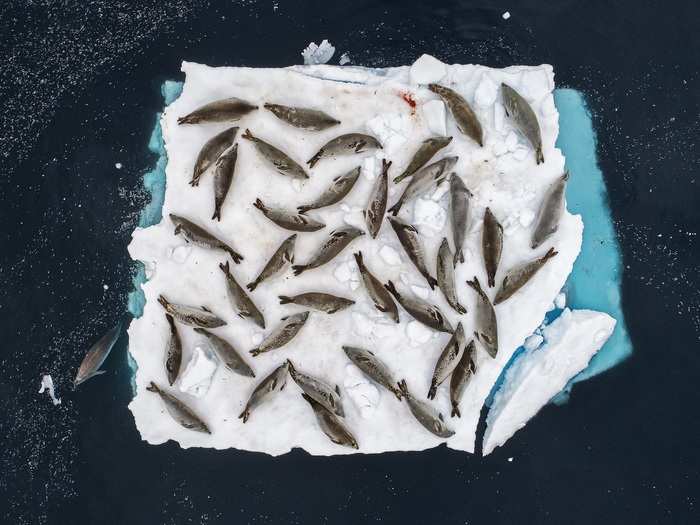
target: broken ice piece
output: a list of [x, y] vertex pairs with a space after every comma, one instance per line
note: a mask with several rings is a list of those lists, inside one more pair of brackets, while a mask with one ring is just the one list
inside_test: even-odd
[[302, 191], [302, 184], [301, 180], [297, 179], [291, 179], [290, 183], [291, 183], [292, 188], [298, 193]]
[[39, 392], [40, 395], [46, 391], [50, 397], [53, 403], [53, 405], [57, 405], [61, 404], [61, 399], [56, 397], [54, 384], [51, 375], [43, 375]]
[[376, 170], [378, 165], [377, 161], [375, 157], [368, 157], [363, 160], [362, 164], [361, 171], [363, 175], [367, 180], [372, 181], [376, 178], [377, 174]]
[[[586, 367], [589, 361], [602, 346], [614, 329], [616, 321], [607, 314], [586, 310], [571, 310], [565, 309], [559, 317], [544, 329], [545, 345], [522, 353], [507, 370], [502, 385], [495, 395], [487, 417], [487, 428], [484, 434], [483, 447], [485, 456], [498, 446], [502, 445], [559, 392], [564, 388], [568, 381]], [[598, 334], [597, 338], [590, 338], [591, 333]]]
[[498, 157], [504, 155], [508, 150], [507, 146], [506, 146], [505, 142], [501, 141], [498, 141], [493, 145], [492, 150], [494, 156]]
[[350, 63], [351, 61], [350, 57], [348, 53], [343, 53], [340, 58], [339, 61], [339, 65], [344, 65]]
[[535, 213], [531, 209], [528, 208], [521, 210], [518, 218], [520, 225], [526, 228], [531, 224], [535, 217]]
[[421, 323], [417, 321], [410, 321], [406, 326], [406, 334], [409, 339], [412, 346], [417, 346], [430, 340], [433, 334], [432, 330]]
[[527, 156], [528, 154], [528, 150], [524, 148], [520, 147], [519, 147], [513, 152], [513, 156], [516, 160], [520, 161], [524, 160]]
[[325, 64], [330, 60], [335, 52], [335, 47], [325, 39], [318, 46], [315, 42], [311, 42], [303, 52], [301, 53], [304, 59], [304, 65], [310, 65]]
[[508, 20], [511, 16], [511, 14], [507, 11], [502, 14], [502, 18], [505, 20]]
[[378, 138], [382, 145], [382, 154], [389, 156], [401, 149], [407, 140], [406, 136], [410, 134], [411, 122], [409, 116], [401, 114], [380, 114], [367, 122], [367, 127], [372, 134]]
[[517, 134], [513, 131], [510, 131], [507, 136], [505, 142], [506, 147], [509, 151], [513, 151], [517, 148], [518, 144], [518, 138]]
[[425, 102], [421, 107], [423, 117], [429, 130], [434, 134], [440, 136], [446, 136], [446, 112], [444, 103], [440, 100], [435, 99]]
[[554, 303], [557, 308], [562, 309], [566, 306], [566, 296], [564, 293], [560, 293], [554, 298]]
[[409, 75], [410, 81], [413, 85], [435, 83], [439, 82], [446, 74], [447, 70], [445, 64], [440, 61], [431, 55], [424, 54], [414, 62], [410, 69]]
[[218, 361], [209, 344], [203, 342], [196, 345], [193, 350], [192, 355], [186, 366], [185, 370], [180, 374], [179, 387], [180, 391], [199, 398], [203, 397], [208, 391], [211, 385], [213, 376], [218, 366]]
[[356, 312], [352, 312], [352, 319], [353, 329], [356, 334], [367, 337], [371, 335], [372, 331], [372, 323], [369, 317], [363, 314]]
[[156, 271], [156, 262], [154, 261], [148, 261], [144, 262], [144, 269], [145, 275], [148, 280], [152, 279], [155, 275]]
[[445, 209], [436, 202], [430, 199], [425, 199], [421, 198], [416, 200], [414, 204], [414, 209], [413, 220], [415, 225], [424, 226], [427, 230], [421, 228], [421, 233], [423, 233], [430, 238], [442, 231], [447, 219], [447, 213]]
[[524, 349], [530, 351], [534, 350], [540, 346], [544, 340], [543, 336], [536, 334], [532, 334], [526, 338], [523, 344]]
[[185, 262], [189, 256], [192, 248], [188, 245], [182, 245], [176, 247], [172, 250], [171, 257], [174, 262], [181, 264]]
[[401, 258], [397, 251], [391, 247], [386, 245], [380, 249], [379, 254], [383, 261], [387, 264], [392, 266], [396, 266], [401, 264]]
[[499, 86], [492, 80], [488, 74], [484, 73], [481, 78], [481, 80], [475, 91], [474, 97], [474, 101], [477, 106], [484, 107], [489, 107], [496, 101], [498, 93]]
[[428, 298], [429, 294], [429, 290], [421, 286], [413, 285], [411, 285], [411, 289], [414, 294], [420, 298], [424, 300]]
[[354, 272], [351, 266], [347, 263], [342, 263], [337, 265], [334, 272], [334, 277], [340, 282], [345, 282], [349, 281], [352, 277]]

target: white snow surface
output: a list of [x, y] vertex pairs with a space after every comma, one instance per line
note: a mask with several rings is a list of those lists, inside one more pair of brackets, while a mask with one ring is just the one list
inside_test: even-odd
[[497, 447], [502, 445], [558, 393], [565, 387], [569, 380], [585, 368], [590, 360], [611, 335], [616, 323], [615, 319], [604, 313], [587, 310], [570, 310], [567, 307], [557, 319], [543, 329], [544, 345], [537, 347], [527, 346], [525, 353], [517, 357], [514, 364], [508, 369], [502, 386], [495, 395], [487, 417], [487, 426], [484, 436], [483, 451], [485, 456], [490, 453]]
[[[386, 150], [323, 160], [310, 172], [310, 179], [296, 187], [262, 160], [249, 141], [240, 139], [235, 177], [219, 222], [210, 220], [213, 209], [213, 176], [210, 169], [196, 189], [188, 185], [197, 153], [209, 138], [232, 124], [177, 125], [177, 119], [205, 103], [234, 95], [261, 106], [265, 102], [322, 109], [343, 123], [319, 133], [295, 129], [263, 110], [253, 112], [235, 124], [280, 147], [300, 163], [311, 157], [323, 143], [345, 132], [369, 132], [369, 122], [376, 122], [391, 135], [398, 127], [404, 142], [391, 156], [390, 180], [404, 168], [422, 141], [433, 135], [418, 108], [438, 98], [424, 86], [411, 83], [411, 67], [371, 70], [349, 66], [296, 66], [284, 69], [216, 68], [186, 62], [181, 67], [186, 76], [182, 95], [165, 109], [161, 122], [168, 159], [163, 219], [159, 224], [134, 231], [129, 253], [153, 270], [143, 288], [146, 298], [143, 316], [130, 324], [130, 351], [137, 364], [136, 395], [130, 405], [141, 437], [152, 445], [175, 439], [182, 447], [236, 448], [280, 455], [298, 446], [315, 455], [323, 455], [428, 449], [446, 442], [450, 448], [474, 452], [479, 413], [490, 391], [514, 351], [540, 326], [547, 310], [563, 286], [581, 247], [582, 217], [564, 213], [557, 233], [536, 252], [528, 248], [532, 225], [520, 217], [534, 217], [547, 188], [564, 170], [564, 157], [554, 146], [558, 131], [557, 111], [542, 114], [540, 107], [552, 96], [553, 72], [549, 65], [495, 69], [474, 65], [446, 65], [440, 82], [457, 90], [472, 104], [478, 86], [498, 86], [504, 81], [522, 93], [539, 115], [546, 163], [536, 166], [531, 148], [521, 160], [508, 151], [495, 157], [493, 145], [504, 144], [513, 128], [507, 119], [497, 124], [497, 115], [503, 114], [499, 95], [490, 106], [473, 105], [484, 129], [485, 143], [483, 149], [459, 132], [448, 114], [447, 133], [455, 139], [435, 157], [460, 155], [454, 170], [474, 194], [470, 208], [472, 225], [464, 243], [467, 261], [456, 268], [457, 294], [468, 313], [461, 317], [449, 307], [439, 290], [430, 291], [406, 255], [386, 221], [375, 241], [365, 234], [326, 266], [294, 277], [290, 271], [263, 283], [251, 295], [268, 323], [266, 331], [235, 315], [227, 299], [224, 277], [217, 265], [227, 259], [225, 253], [188, 245], [174, 233], [168, 214], [173, 212], [196, 221], [244, 255], [245, 260], [231, 270], [242, 286], [254, 278], [289, 232], [278, 228], [251, 205], [257, 197], [270, 205], [291, 209], [318, 196], [333, 178], [374, 157], [375, 175]], [[508, 229], [496, 285], [510, 267], [540, 255], [553, 245], [559, 253], [522, 290], [496, 308], [499, 326], [499, 353], [493, 360], [479, 347], [476, 357], [477, 373], [466, 389], [460, 406], [462, 418], [449, 418], [449, 380], [439, 390], [434, 402], [456, 433], [447, 441], [430, 434], [413, 418], [406, 405], [382, 388], [348, 391], [352, 367], [340, 346], [353, 345], [371, 349], [417, 395], [426, 396], [435, 362], [450, 336], [422, 327], [400, 308], [400, 324], [395, 324], [374, 308], [354, 268], [353, 252], [361, 250], [368, 268], [383, 282], [391, 279], [403, 293], [412, 293], [410, 286], [421, 286], [455, 326], [461, 319], [469, 335], [474, 324], [475, 294], [464, 282], [476, 276], [485, 286], [486, 278], [481, 253], [481, 224], [486, 205]], [[213, 331], [237, 347], [254, 370], [257, 378], [244, 378], [219, 365], [207, 394], [200, 399], [167, 387], [164, 363], [169, 327], [157, 297], [161, 292], [174, 302], [207, 306], [229, 323]], [[290, 378], [286, 388], [254, 411], [246, 425], [237, 417], [257, 383], [288, 357], [299, 369], [340, 387], [346, 415], [345, 421], [359, 442], [359, 451], [333, 444], [321, 431], [311, 410]], [[278, 294], [293, 295], [309, 291], [322, 291], [354, 299], [354, 306], [331, 316], [314, 311], [296, 338], [289, 345], [254, 358], [247, 351], [279, 324], [280, 318], [303, 309], [292, 305], [279, 305]], [[295, 261], [303, 263], [332, 230], [350, 221], [364, 228], [362, 213], [374, 184], [366, 169], [343, 203], [308, 213], [328, 225], [318, 232], [298, 234]], [[450, 237], [446, 195], [435, 201], [406, 203], [399, 216], [413, 223], [416, 205], [421, 219], [422, 239], [432, 275], [441, 238]], [[145, 390], [151, 380], [177, 395], [207, 422], [212, 435], [185, 430], [168, 415], [159, 396]], [[188, 362], [199, 339], [189, 326], [177, 325], [183, 344], [183, 364]], [[408, 181], [390, 185], [390, 205], [396, 200]], [[419, 107], [411, 109], [402, 96], [409, 92]]]

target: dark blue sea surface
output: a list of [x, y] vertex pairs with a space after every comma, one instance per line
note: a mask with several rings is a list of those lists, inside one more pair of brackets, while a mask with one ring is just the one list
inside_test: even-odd
[[[510, 2], [356, 2], [52, 1], [9, 1], [0, 6], [0, 47], [4, 61], [0, 83], [0, 315], [0, 522], [16, 524], [355, 523], [490, 523], [697, 523], [700, 488], [700, 352], [700, 305], [698, 279], [700, 88], [699, 6], [691, 2], [514, 1]], [[480, 63], [491, 66], [551, 63], [559, 86], [576, 89], [586, 97], [597, 135], [597, 153], [622, 254], [622, 305], [635, 353], [616, 368], [576, 386], [567, 405], [547, 407], [502, 448], [485, 458], [441, 448], [424, 452], [318, 458], [297, 450], [278, 458], [238, 451], [182, 450], [174, 443], [153, 447], [141, 442], [127, 405], [132, 396], [124, 335], [105, 364], [108, 372], [73, 391], [68, 387], [87, 348], [123, 315], [136, 269], [125, 249], [150, 197], [142, 180], [158, 159], [147, 147], [157, 112], [162, 110], [160, 87], [166, 79], [180, 79], [181, 59], [211, 64], [278, 67], [297, 63], [307, 42], [329, 38], [340, 53], [348, 52], [353, 64], [376, 67], [408, 64], [426, 52], [448, 63]], [[56, 407], [37, 393], [42, 373], [52, 374], [63, 402]]]

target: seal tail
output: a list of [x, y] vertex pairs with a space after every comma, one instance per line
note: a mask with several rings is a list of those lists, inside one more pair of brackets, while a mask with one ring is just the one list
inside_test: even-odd
[[221, 221], [221, 212], [220, 207], [217, 207], [214, 212], [211, 218], [213, 220]]
[[162, 295], [159, 295], [158, 299], [157, 299], [160, 304], [165, 308], [167, 309], [168, 305], [170, 304], [168, 300]]
[[427, 397], [427, 398], [431, 400], [435, 397], [437, 389], [437, 385], [435, 381], [432, 381]]
[[281, 305], [293, 303], [294, 302], [293, 298], [283, 295], [279, 295], [281, 296], [278, 296]]
[[408, 397], [408, 391], [407, 384], [405, 379], [402, 379], [397, 383], [399, 390], [404, 397]]
[[157, 385], [153, 382], [150, 382], [148, 386], [146, 388], [148, 391], [156, 393], [160, 392], [160, 390]]
[[246, 423], [250, 416], [250, 412], [247, 406], [243, 411], [238, 417], [240, 419], [242, 419], [244, 424]]
[[187, 124], [195, 124], [199, 122], [199, 118], [194, 115], [190, 114], [183, 117], [179, 117], [177, 120], [178, 125]]
[[454, 256], [453, 265], [454, 266], [456, 267], [458, 263], [460, 264], [464, 263], [465, 259], [464, 258], [463, 249], [460, 248], [455, 254]]
[[[223, 248], [231, 257], [234, 263], [236, 264], [240, 264], [240, 262], [244, 259], [242, 255], [237, 252], [230, 247], [226, 245]], [[226, 274], [227, 273], [229, 273], [227, 269]], [[227, 268], [228, 268], [228, 262], [227, 264]]]
[[258, 347], [252, 349], [248, 352], [254, 357], [255, 357], [262, 353], [261, 349]]
[[536, 164], [544, 163], [544, 158], [542, 148], [542, 146], [540, 146], [536, 148]]
[[392, 295], [398, 299], [400, 298], [400, 295], [394, 284], [390, 279], [384, 286]]
[[246, 286], [247, 289], [252, 292], [253, 291], [256, 289], [259, 283], [258, 281], [253, 281], [249, 283]]
[[240, 136], [243, 138], [253, 141], [255, 140], [255, 138], [252, 134], [248, 128], [246, 128], [245, 132]]
[[302, 205], [297, 207], [297, 210], [299, 214], [304, 214], [308, 211], [312, 209], [310, 206], [306, 205]]
[[394, 216], [396, 216], [400, 210], [403, 204], [402, 200], [400, 198], [394, 205], [387, 210], [389, 212]]
[[543, 263], [556, 256], [559, 252], [555, 251], [553, 247], [551, 247], [542, 258]]
[[451, 417], [455, 417], [461, 418], [461, 413], [457, 404], [453, 404], [452, 407]]

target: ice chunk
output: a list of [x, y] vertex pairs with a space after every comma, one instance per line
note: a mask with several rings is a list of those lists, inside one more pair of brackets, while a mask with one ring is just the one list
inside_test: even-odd
[[557, 295], [554, 301], [555, 306], [560, 309], [563, 309], [566, 305], [566, 295], [562, 292]]
[[424, 300], [428, 298], [429, 294], [430, 293], [428, 289], [424, 287], [415, 285], [412, 285], [411, 288], [412, 291], [415, 295]]
[[527, 156], [528, 154], [528, 150], [524, 148], [520, 147], [513, 152], [513, 156], [516, 160], [520, 161], [524, 160]]
[[505, 142], [506, 147], [509, 151], [513, 151], [517, 148], [518, 144], [518, 138], [517, 134], [513, 131], [510, 131], [507, 136]]
[[475, 105], [486, 108], [492, 105], [496, 100], [499, 88], [497, 83], [492, 80], [488, 74], [484, 73], [476, 89], [474, 96]]
[[380, 395], [379, 391], [362, 373], [358, 368], [353, 365], [346, 366], [346, 377], [344, 381], [345, 391], [363, 418], [367, 418], [372, 414], [379, 403]]
[[398, 114], [382, 113], [371, 119], [367, 123], [367, 127], [372, 134], [379, 139], [382, 145], [382, 151], [384, 155], [390, 156], [400, 150], [407, 140], [407, 137], [410, 133], [411, 121], [409, 116], [404, 114]]
[[178, 264], [182, 264], [186, 262], [190, 254], [192, 249], [190, 245], [181, 245], [173, 248], [171, 256], [172, 260]]
[[524, 340], [523, 346], [525, 349], [530, 351], [534, 350], [540, 346], [544, 340], [542, 336], [538, 334], [533, 334]]
[[[586, 367], [591, 358], [602, 346], [611, 334], [616, 322], [612, 317], [604, 313], [587, 310], [572, 310], [565, 309], [560, 316], [543, 330], [545, 344], [538, 348], [527, 349], [507, 371], [503, 384], [496, 394], [487, 417], [487, 428], [485, 432], [483, 448], [485, 455], [502, 445], [559, 392], [564, 388], [568, 381]], [[592, 332], [598, 336], [591, 338]]]
[[414, 225], [423, 226], [420, 231], [429, 237], [432, 237], [440, 233], [445, 225], [447, 218], [447, 212], [440, 204], [430, 199], [421, 198], [416, 200], [414, 206]]
[[507, 153], [508, 149], [506, 143], [503, 141], [498, 141], [493, 145], [492, 150], [494, 156], [499, 157]]
[[54, 384], [51, 375], [43, 375], [41, 382], [40, 390], [38, 392], [40, 395], [46, 391], [50, 397], [52, 401], [53, 405], [57, 405], [61, 404], [61, 398], [56, 397]]
[[438, 82], [446, 75], [447, 71], [446, 65], [431, 55], [424, 54], [414, 62], [410, 69], [409, 75], [410, 81], [413, 85], [434, 83]]
[[372, 181], [377, 177], [378, 163], [376, 157], [366, 157], [362, 163], [361, 172], [366, 179]]
[[432, 330], [421, 323], [417, 321], [410, 321], [406, 326], [406, 334], [409, 339], [412, 346], [418, 346], [425, 343], [430, 340], [433, 334]]
[[122, 163], [117, 162], [116, 164], [115, 162], [115, 168], [117, 169], [121, 169], [123, 167]]
[[302, 53], [301, 53], [304, 59], [304, 64], [309, 65], [325, 64], [330, 60], [335, 52], [335, 48], [328, 40], [324, 39], [319, 46], [312, 41]]
[[533, 210], [529, 208], [527, 208], [520, 211], [518, 218], [520, 225], [526, 228], [532, 223], [535, 217], [535, 214]]
[[346, 52], [341, 55], [339, 61], [339, 65], [345, 65], [351, 62], [351, 59], [348, 53]]
[[347, 263], [343, 263], [336, 266], [334, 273], [334, 277], [340, 282], [346, 282], [350, 280], [353, 276], [354, 272], [352, 267]]
[[371, 319], [367, 316], [361, 313], [357, 312], [352, 312], [351, 316], [353, 329], [358, 335], [367, 337], [371, 335], [373, 328]]
[[211, 348], [208, 343], [201, 342], [194, 347], [192, 355], [180, 377], [179, 382], [179, 390], [198, 398], [205, 396], [211, 385], [213, 376], [218, 366], [218, 361]]
[[505, 20], [508, 20], [511, 16], [511, 14], [507, 11], [502, 14], [502, 18]]
[[379, 250], [379, 255], [385, 263], [392, 266], [396, 266], [401, 264], [401, 258], [398, 252], [391, 247], [386, 245]]
[[345, 214], [343, 218], [344, 222], [349, 225], [355, 227], [359, 229], [364, 229], [365, 225], [365, 221], [362, 209], [358, 208], [351, 208], [350, 212]]
[[428, 128], [433, 134], [441, 136], [446, 136], [446, 112], [444, 103], [440, 100], [435, 99], [426, 102], [421, 106], [422, 114]]

